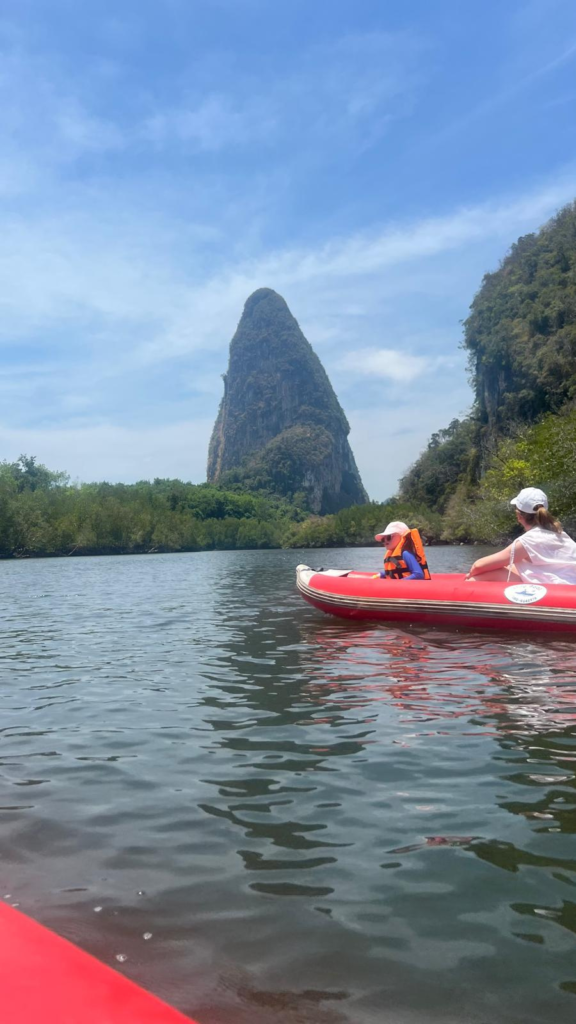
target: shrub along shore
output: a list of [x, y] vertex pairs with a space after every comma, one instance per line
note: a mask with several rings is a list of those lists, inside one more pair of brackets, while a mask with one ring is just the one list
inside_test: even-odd
[[32, 457], [22, 456], [16, 463], [0, 462], [0, 558], [116, 554], [295, 547], [358, 546], [374, 543], [374, 534], [392, 518], [405, 518], [422, 529], [429, 542], [440, 540], [441, 516], [408, 507], [396, 501], [355, 506], [326, 517], [311, 516], [297, 495], [293, 502], [265, 494], [221, 489], [216, 486], [161, 479], [128, 485], [103, 483], [72, 484], [65, 473], [52, 472]]

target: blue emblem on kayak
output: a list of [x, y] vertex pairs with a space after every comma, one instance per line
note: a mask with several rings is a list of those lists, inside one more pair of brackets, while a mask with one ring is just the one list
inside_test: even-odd
[[547, 592], [547, 588], [540, 585], [522, 584], [518, 584], [507, 587], [504, 591], [504, 596], [511, 602], [517, 604], [531, 604], [543, 598]]

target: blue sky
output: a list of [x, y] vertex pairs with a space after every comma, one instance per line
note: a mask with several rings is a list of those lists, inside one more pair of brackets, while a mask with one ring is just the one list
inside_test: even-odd
[[535, 230], [576, 194], [576, 4], [571, 0], [414, 0], [409, 4], [362, 0], [134, 0], [4, 0], [0, 17], [0, 204], [0, 458], [14, 459], [23, 451], [77, 479], [133, 480], [165, 475], [203, 481], [209, 435], [218, 407], [230, 340], [248, 295], [257, 287], [270, 286], [282, 294], [325, 365], [352, 426], [351, 441], [367, 490], [379, 501], [394, 492], [397, 479], [424, 447], [430, 434], [470, 406], [460, 324], [480, 283], [519, 235]]

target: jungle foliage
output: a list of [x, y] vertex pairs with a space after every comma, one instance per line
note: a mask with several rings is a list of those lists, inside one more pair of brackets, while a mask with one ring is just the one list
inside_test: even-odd
[[504, 437], [495, 444], [486, 471], [472, 494], [465, 483], [460, 484], [448, 504], [443, 518], [442, 539], [452, 541], [484, 541], [488, 543], [498, 543], [514, 533], [515, 524], [509, 500], [523, 487], [536, 484], [548, 494], [550, 508], [572, 535], [576, 534], [576, 408], [566, 408], [558, 415], [548, 414], [535, 424], [518, 429], [514, 437]]
[[404, 499], [410, 503], [426, 505], [438, 512], [444, 512], [448, 502], [463, 479], [473, 479], [477, 455], [476, 445], [478, 432], [477, 425], [472, 419], [459, 420], [455, 418], [448, 427], [433, 434], [426, 449], [414, 465], [409, 469], [400, 482], [400, 493]]
[[427, 543], [434, 543], [441, 539], [442, 527], [442, 517], [428, 508], [408, 503], [393, 498], [383, 503], [372, 503], [345, 508], [335, 514], [321, 517], [312, 516], [300, 523], [293, 523], [288, 529], [284, 538], [283, 547], [304, 547], [367, 546], [374, 543], [374, 534], [382, 531], [390, 520], [399, 520], [419, 529]]
[[530, 423], [547, 412], [558, 412], [565, 403], [576, 396], [576, 201], [566, 207], [539, 232], [522, 237], [514, 244], [497, 271], [486, 275], [481, 288], [472, 303], [470, 315], [465, 322], [464, 346], [469, 353], [470, 367], [480, 422], [501, 433], [508, 433], [510, 423]]
[[194, 485], [177, 480], [157, 479], [152, 483], [144, 481], [132, 485], [101, 483], [72, 485], [66, 474], [51, 472], [31, 457], [21, 456], [17, 462], [0, 462], [0, 557], [23, 557], [49, 555], [136, 553], [163, 551], [189, 551], [213, 549], [279, 547], [289, 526], [305, 515], [302, 511], [282, 499], [230, 492], [206, 484]]
[[312, 474], [332, 452], [333, 443], [330, 434], [323, 427], [295, 426], [281, 433], [254, 455], [246, 458], [238, 468], [228, 470], [221, 475], [219, 482], [222, 487], [238, 488], [253, 492], [287, 495], [288, 500], [308, 510], [307, 494], [302, 490], [302, 465], [306, 466]]
[[475, 397], [472, 414], [432, 436], [427, 448], [401, 480], [400, 497], [407, 503], [425, 503], [444, 516], [442, 539], [498, 542], [513, 529], [508, 502], [518, 488], [532, 484], [545, 488], [552, 509], [570, 523], [576, 514], [576, 477], [572, 454], [576, 449], [575, 419], [576, 385], [576, 202], [561, 210], [542, 230], [519, 239], [495, 273], [486, 274], [464, 326], [464, 347], [468, 350], [470, 375]]
[[412, 525], [419, 526], [429, 541], [440, 538], [441, 517], [424, 509], [410, 508], [396, 500], [346, 508], [336, 514], [322, 517], [309, 515], [300, 505], [277, 498], [226, 489], [207, 484], [194, 485], [177, 480], [159, 479], [129, 485], [102, 483], [73, 485], [66, 474], [52, 472], [31, 457], [22, 456], [15, 463], [0, 462], [0, 557], [114, 554], [291, 547], [357, 546], [374, 543], [374, 536], [390, 519], [408, 517]]

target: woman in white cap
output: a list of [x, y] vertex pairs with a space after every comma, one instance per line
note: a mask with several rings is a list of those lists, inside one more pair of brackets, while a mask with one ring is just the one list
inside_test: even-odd
[[548, 509], [547, 495], [539, 488], [529, 487], [521, 490], [510, 502], [515, 507], [517, 520], [525, 534], [503, 550], [475, 561], [466, 578], [471, 581], [512, 581], [539, 584], [576, 584], [576, 544], [562, 529], [561, 523], [552, 516]]
[[416, 529], [411, 530], [405, 523], [398, 521], [391, 521], [383, 531], [375, 536], [376, 541], [384, 543], [386, 547], [384, 558], [384, 571], [373, 576], [382, 578], [416, 580], [431, 579], [420, 534]]

